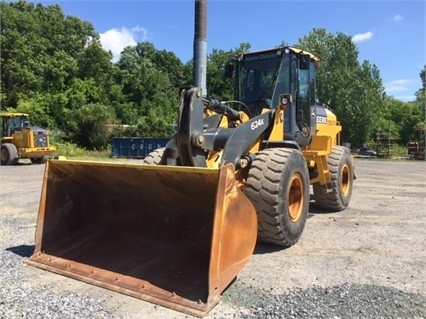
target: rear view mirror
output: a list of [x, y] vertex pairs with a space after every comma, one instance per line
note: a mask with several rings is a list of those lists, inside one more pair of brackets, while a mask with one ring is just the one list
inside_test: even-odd
[[232, 78], [234, 70], [234, 65], [232, 64], [227, 64], [225, 68], [225, 77], [228, 78]]
[[310, 55], [308, 54], [301, 54], [299, 58], [299, 67], [301, 70], [305, 70], [309, 69], [310, 61]]

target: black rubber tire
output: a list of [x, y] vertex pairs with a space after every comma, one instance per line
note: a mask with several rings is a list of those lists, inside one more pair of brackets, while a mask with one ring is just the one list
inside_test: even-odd
[[145, 164], [152, 165], [159, 165], [160, 162], [162, 157], [165, 150], [165, 146], [161, 148], [155, 149], [155, 150], [151, 152], [143, 159], [143, 163]]
[[48, 156], [42, 156], [44, 157], [36, 158], [31, 159], [31, 162], [34, 164], [43, 164], [47, 162], [48, 158]]
[[261, 151], [256, 155], [248, 174], [247, 183], [244, 192], [256, 208], [258, 219], [258, 239], [264, 242], [280, 246], [288, 247], [293, 245], [298, 241], [302, 234], [307, 218], [309, 207], [310, 188], [308, 171], [305, 159], [303, 155], [299, 150], [284, 148], [275, 148]]
[[11, 143], [4, 143], [2, 144], [1, 145], [1, 165], [13, 165], [17, 164], [19, 159], [18, 157], [18, 153], [17, 149], [15, 145]]
[[351, 154], [348, 148], [343, 146], [334, 146], [332, 152], [328, 157], [327, 161], [331, 179], [331, 191], [327, 192], [327, 186], [316, 183], [313, 186], [313, 198], [318, 206], [334, 212], [340, 211], [346, 209], [348, 206], [351, 198], [354, 178], [354, 168]]

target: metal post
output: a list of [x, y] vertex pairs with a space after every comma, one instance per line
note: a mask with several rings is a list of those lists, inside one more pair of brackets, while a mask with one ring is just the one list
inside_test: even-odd
[[207, 66], [207, 44], [206, 40], [207, 18], [207, 0], [195, 0], [195, 22], [194, 45], [194, 61], [193, 70], [194, 82], [195, 86], [200, 87], [201, 89], [202, 96], [207, 96], [206, 80]]
[[377, 156], [379, 156], [379, 152], [380, 146], [379, 148], [380, 140], [380, 126], [377, 130], [376, 139], [376, 150]]

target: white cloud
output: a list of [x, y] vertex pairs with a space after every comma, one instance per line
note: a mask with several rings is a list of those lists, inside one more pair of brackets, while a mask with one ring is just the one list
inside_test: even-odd
[[392, 96], [396, 99], [400, 100], [404, 102], [409, 102], [414, 101], [416, 100], [416, 96], [414, 95], [409, 95], [405, 96]]
[[368, 40], [369, 40], [373, 37], [373, 33], [371, 32], [365, 32], [367, 33], [362, 33], [356, 34], [353, 36], [352, 37], [352, 41], [355, 43], [362, 42]]
[[403, 91], [408, 89], [408, 86], [412, 81], [408, 79], [401, 79], [397, 80], [394, 80], [384, 84], [387, 93], [392, 92], [398, 92]]
[[109, 49], [113, 55], [113, 61], [116, 62], [119, 58], [122, 51], [125, 47], [130, 46], [136, 45], [138, 41], [144, 41], [150, 39], [150, 34], [146, 29], [139, 26], [137, 26], [130, 29], [124, 27], [120, 28], [114, 28], [100, 34], [100, 40], [103, 48], [108, 51]]
[[409, 79], [397, 79], [399, 80], [395, 80], [385, 83], [384, 85], [387, 95], [391, 96], [398, 100], [400, 100], [404, 102], [414, 101], [416, 98], [414, 94], [410, 94], [412, 90], [410, 86], [413, 82], [413, 80]]
[[403, 20], [404, 18], [404, 17], [398, 14], [394, 16], [393, 19], [393, 20], [397, 22]]

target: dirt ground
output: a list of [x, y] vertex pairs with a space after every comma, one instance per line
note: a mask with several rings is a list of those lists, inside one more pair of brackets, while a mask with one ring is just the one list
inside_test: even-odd
[[[288, 249], [278, 249], [262, 244], [258, 245], [249, 263], [236, 279], [256, 289], [264, 289], [272, 293], [284, 293], [294, 287], [308, 288], [314, 286], [329, 287], [345, 283], [354, 284], [373, 284], [392, 287], [408, 292], [426, 294], [426, 162], [416, 161], [392, 161], [361, 159], [356, 159], [356, 177], [351, 202], [347, 210], [337, 213], [327, 213], [311, 205], [309, 218], [301, 239], [296, 245]], [[28, 220], [28, 238], [16, 238], [16, 245], [34, 245], [34, 233], [40, 195], [44, 165], [31, 165], [23, 163], [17, 166], [0, 166], [0, 218], [23, 218]], [[22, 285], [37, 285], [41, 283], [49, 283], [56, 292], [65, 291], [86, 294], [101, 300], [114, 316], [121, 316], [128, 319], [145, 318], [155, 319], [170, 318], [188, 318], [189, 316], [130, 297], [113, 292], [32, 267], [26, 266], [25, 270], [33, 280]], [[222, 301], [205, 318], [209, 319], [232, 315], [238, 306]]]

